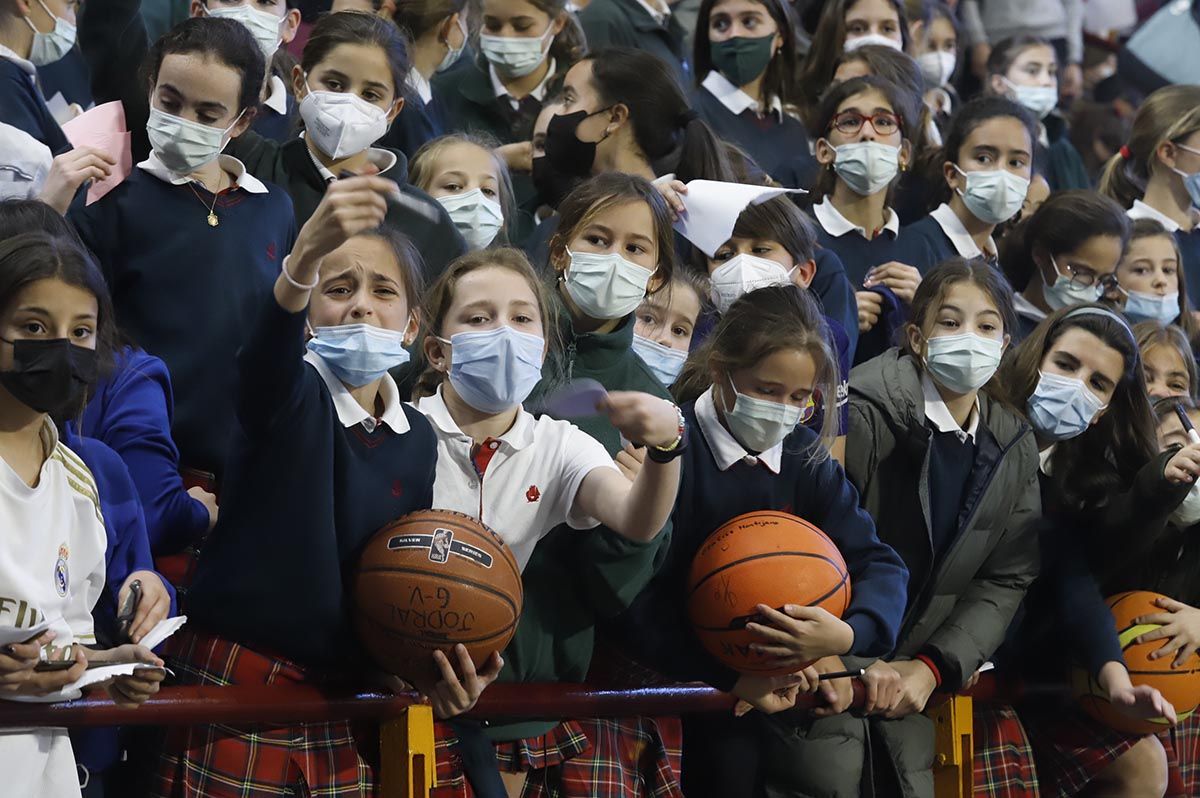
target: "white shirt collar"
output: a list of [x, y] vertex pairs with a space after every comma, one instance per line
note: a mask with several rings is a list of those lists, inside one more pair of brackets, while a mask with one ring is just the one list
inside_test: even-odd
[[[645, 0], [636, 0], [637, 4], [645, 10], [657, 24], [661, 26], [665, 25], [670, 15], [670, 9], [668, 5], [666, 8], [659, 7]], [[666, 7], [666, 2], [662, 4]]]
[[278, 75], [273, 74], [269, 80], [270, 94], [262, 104], [280, 115], [286, 115], [287, 111], [287, 97], [288, 95], [285, 83]]
[[31, 61], [20, 56], [14, 51], [0, 43], [0, 57], [13, 62], [33, 80], [36, 78], [36, 68]]
[[[732, 83], [722, 74], [715, 69], [710, 71], [701, 85], [732, 113], [738, 116], [749, 108], [762, 116], [758, 102]], [[772, 97], [767, 110], [778, 114], [781, 120], [784, 112], [781, 100], [777, 97]]]
[[[1173, 219], [1140, 200], [1135, 200], [1131, 208], [1127, 210], [1127, 215], [1131, 220], [1146, 219], [1151, 219], [1159, 222], [1167, 232], [1174, 233], [1181, 229], [1180, 225]], [[1191, 214], [1196, 226], [1200, 226], [1200, 211], [1192, 210]]]
[[1039, 468], [1042, 474], [1049, 476], [1051, 475], [1051, 467], [1050, 462], [1057, 444], [1050, 446], [1044, 450], [1039, 452]]
[[[493, 67], [489, 64], [489, 75], [495, 96], [499, 98], [507, 98], [511, 106], [515, 110], [519, 109], [520, 101], [511, 96]], [[545, 78], [528, 94], [540, 102], [544, 100], [550, 82], [556, 74], [556, 60], [551, 56]]]
[[720, 422], [713, 397], [715, 388], [711, 387], [695, 402], [695, 413], [701, 430], [714, 456], [719, 469], [724, 472], [740, 461], [751, 466], [761, 463], [774, 474], [780, 474], [783, 443], [782, 441], [770, 449], [755, 455], [746, 450]]
[[944, 203], [929, 214], [938, 224], [953, 246], [960, 257], [967, 258], [987, 257], [996, 258], [996, 248], [994, 240], [989, 236], [987, 243], [987, 251], [981, 251], [965, 227], [949, 205]]
[[[387, 149], [371, 147], [368, 151], [368, 161], [379, 170], [379, 174], [383, 174], [394, 167], [398, 159], [395, 153]], [[320, 160], [312, 150], [308, 149], [306, 144], [306, 151], [311, 161], [317, 169], [321, 177], [326, 182], [338, 179]], [[305, 134], [301, 133], [301, 139]]]
[[[457, 437], [470, 442], [470, 437], [460, 429], [450, 414], [443, 397], [443, 386], [439, 385], [435, 394], [421, 398], [414, 406], [427, 417], [437, 430], [444, 434]], [[535, 418], [522, 407], [518, 408], [517, 416], [511, 428], [498, 438], [501, 442], [518, 451], [527, 447], [534, 442], [534, 434]]]
[[346, 429], [360, 423], [368, 433], [373, 433], [379, 422], [385, 423], [392, 431], [398, 434], [406, 433], [410, 427], [399, 398], [399, 389], [390, 374], [385, 374], [380, 384], [379, 395], [382, 400], [384, 408], [382, 415], [377, 419], [365, 410], [354, 398], [349, 391], [315, 352], [307, 351], [304, 357], [305, 361], [314, 367], [329, 391], [340, 422]]
[[1028, 300], [1020, 293], [1014, 293], [1013, 297], [1014, 303], [1014, 309], [1018, 315], [1033, 319], [1039, 321], [1045, 319], [1047, 314]]
[[[248, 172], [241, 161], [227, 154], [220, 154], [217, 159], [220, 166], [225, 172], [233, 176], [233, 187], [243, 189], [249, 193], [260, 194], [268, 193], [267, 187], [259, 180]], [[137, 167], [157, 178], [173, 185], [182, 185], [196, 181], [189, 175], [180, 175], [167, 168], [152, 151], [147, 159], [137, 164]]]
[[423, 76], [416, 68], [411, 68], [408, 74], [407, 83], [408, 87], [415, 91], [422, 101], [427, 105], [432, 101], [432, 89], [430, 81]]
[[[824, 230], [834, 237], [839, 237], [850, 232], [856, 232], [865, 238], [867, 234], [865, 229], [855, 225], [847, 219], [833, 206], [830, 196], [826, 196], [822, 202], [813, 208], [813, 213]], [[882, 229], [889, 232], [894, 236], [898, 235], [900, 224], [899, 217], [892, 208], [885, 208], [885, 222]]]
[[940, 432], [954, 432], [962, 444], [969, 438], [975, 444], [979, 420], [979, 401], [977, 395], [965, 429], [956, 422], [932, 380], [926, 372], [922, 371], [921, 380], [924, 402], [925, 418]]

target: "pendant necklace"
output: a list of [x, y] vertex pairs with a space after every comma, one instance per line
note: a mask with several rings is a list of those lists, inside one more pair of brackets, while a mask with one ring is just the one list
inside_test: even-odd
[[215, 212], [215, 207], [222, 192], [218, 191], [214, 193], [214, 198], [210, 206], [207, 204], [199, 193], [195, 188], [194, 183], [196, 181], [192, 181], [187, 184], [194, 194], [208, 209], [207, 220], [208, 226], [216, 228], [219, 224], [219, 219]]

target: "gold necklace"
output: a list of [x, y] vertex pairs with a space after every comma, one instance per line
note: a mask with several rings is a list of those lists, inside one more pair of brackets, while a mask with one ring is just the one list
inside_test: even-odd
[[[219, 224], [219, 219], [215, 212], [215, 207], [222, 191], [220, 190], [214, 193], [214, 198], [211, 205], [207, 205], [199, 193], [194, 186], [194, 181], [190, 181], [188, 185], [192, 192], [201, 202], [208, 209], [207, 222], [210, 227], [217, 227]], [[218, 188], [220, 185], [220, 178], [218, 182]]]

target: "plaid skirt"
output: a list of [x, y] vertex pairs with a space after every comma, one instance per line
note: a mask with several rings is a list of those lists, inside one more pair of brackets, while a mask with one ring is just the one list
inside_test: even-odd
[[[352, 724], [346, 721], [332, 721], [277, 728], [239, 729], [219, 724], [168, 729], [153, 792], [157, 798], [247, 798], [251, 796], [291, 796], [372, 798], [376, 793], [375, 772], [378, 761], [378, 732], [376, 724]], [[311, 682], [311, 677], [293, 663], [261, 654], [227, 640], [185, 630], [168, 643], [167, 660], [182, 685], [278, 684]]]
[[[497, 744], [497, 758], [502, 772], [528, 774], [522, 798], [682, 798], [680, 783], [682, 728], [678, 718], [639, 718], [567, 720], [561, 723], [542, 736]], [[439, 786], [431, 793], [436, 798], [475, 798], [468, 781], [450, 766], [444, 771], [439, 757]], [[447, 762], [456, 763], [457, 757], [451, 752]], [[439, 747], [443, 736], [439, 729]]]
[[974, 745], [974, 795], [980, 798], [1039, 798], [1039, 788], [1033, 751], [1023, 726], [1014, 709], [1006, 705], [977, 705], [974, 709], [973, 723]]
[[1175, 727], [1158, 735], [1167, 754], [1168, 766], [1168, 783], [1167, 798], [1193, 798], [1200, 794], [1200, 716], [1194, 714], [1183, 720]]
[[1132, 735], [1112, 730], [1078, 711], [1067, 711], [1056, 713], [1022, 710], [1021, 718], [1033, 747], [1043, 794], [1057, 798], [1077, 795], [1099, 774], [1141, 740], [1144, 735]]

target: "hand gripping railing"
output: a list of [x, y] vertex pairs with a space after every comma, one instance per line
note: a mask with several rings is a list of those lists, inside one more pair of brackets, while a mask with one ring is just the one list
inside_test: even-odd
[[[123, 709], [99, 694], [59, 704], [31, 704], [0, 701], [0, 728], [37, 726], [62, 727], [131, 725], [173, 726], [218, 723], [237, 726], [270, 726], [331, 720], [380, 720], [381, 726], [380, 798], [426, 798], [434, 782], [434, 741], [432, 712], [414, 693], [329, 691], [306, 685], [236, 686], [215, 687], [165, 687], [138, 709]], [[476, 719], [499, 720], [674, 715], [731, 711], [735, 699], [704, 685], [680, 684], [622, 689], [570, 683], [532, 684], [491, 684], [469, 716]], [[934, 719], [937, 748], [935, 775], [938, 798], [968, 798], [972, 793], [972, 695], [986, 701], [998, 697], [992, 674], [986, 674], [968, 694], [937, 698], [926, 712]], [[862, 706], [866, 694], [857, 679], [854, 683], [854, 706]], [[816, 698], [803, 694], [796, 700], [799, 708], [813, 707]]]

